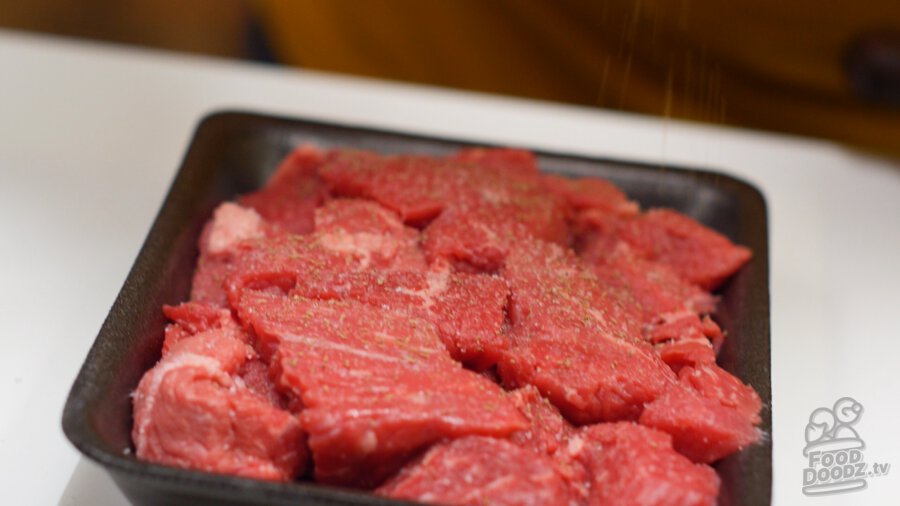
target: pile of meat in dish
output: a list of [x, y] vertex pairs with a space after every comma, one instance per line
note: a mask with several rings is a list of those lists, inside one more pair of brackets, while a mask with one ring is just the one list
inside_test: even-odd
[[751, 259], [751, 252], [678, 212], [660, 209], [643, 212], [611, 183], [600, 179], [571, 179], [539, 173], [532, 153], [509, 149], [467, 149], [448, 157], [390, 156], [351, 150], [320, 151], [305, 145], [287, 156], [264, 188], [219, 206], [203, 231], [190, 302], [162, 308], [169, 319], [160, 361], [145, 375], [135, 393], [133, 437], [138, 459], [180, 467], [278, 481], [310, 478], [320, 483], [373, 490], [383, 496], [450, 504], [714, 504], [720, 483], [710, 464], [757, 441], [761, 402], [754, 390], [716, 365], [716, 352], [725, 336], [711, 316], [718, 300], [711, 292]]

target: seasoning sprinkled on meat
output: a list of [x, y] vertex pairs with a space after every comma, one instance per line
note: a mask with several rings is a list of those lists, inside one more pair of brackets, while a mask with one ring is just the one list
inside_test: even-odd
[[134, 393], [132, 438], [138, 459], [166, 465], [273, 481], [310, 480], [324, 484], [367, 490], [384, 497], [450, 505], [710, 505], [716, 502], [720, 481], [711, 464], [759, 441], [761, 400], [753, 389], [715, 363], [726, 333], [714, 319], [718, 296], [711, 292], [751, 260], [750, 251], [685, 215], [659, 208], [645, 212], [609, 180], [541, 174], [535, 154], [513, 148], [467, 148], [445, 156], [401, 155], [342, 149], [325, 151], [305, 144], [289, 153], [262, 188], [216, 207], [201, 232], [189, 301], [162, 307], [167, 319], [160, 360], [143, 377]]

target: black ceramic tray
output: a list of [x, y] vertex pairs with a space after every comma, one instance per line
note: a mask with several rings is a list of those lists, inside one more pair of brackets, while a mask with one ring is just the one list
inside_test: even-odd
[[[63, 415], [63, 432], [82, 453], [101, 464], [134, 504], [194, 505], [198, 504], [357, 505], [400, 504], [367, 494], [304, 482], [277, 484], [159, 466], [135, 460], [131, 442], [131, 393], [141, 377], [159, 358], [165, 321], [160, 306], [186, 300], [197, 251], [195, 243], [202, 225], [219, 202], [259, 187], [291, 147], [306, 141], [324, 147], [354, 147], [389, 153], [444, 154], [474, 142], [431, 138], [355, 127], [224, 111], [207, 117], [200, 124], [176, 178], [140, 252], [70, 392]], [[720, 355], [719, 364], [753, 386], [765, 402], [761, 427], [769, 438], [717, 464], [722, 480], [721, 505], [759, 505], [771, 503], [771, 411], [767, 224], [765, 203], [759, 191], [741, 180], [710, 172], [538, 152], [541, 169], [573, 176], [594, 175], [609, 178], [645, 207], [670, 207], [686, 213], [754, 251], [753, 261], [724, 286], [717, 319], [728, 334]]]

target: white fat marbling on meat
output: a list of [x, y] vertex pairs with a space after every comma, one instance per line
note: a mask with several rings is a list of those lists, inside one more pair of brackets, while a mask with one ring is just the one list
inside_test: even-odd
[[343, 255], [350, 255], [359, 261], [361, 270], [369, 267], [373, 254], [377, 253], [387, 258], [392, 258], [396, 253], [398, 246], [397, 242], [394, 238], [380, 234], [366, 233], [348, 233], [341, 230], [320, 234], [318, 238], [320, 244], [327, 249]]
[[149, 381], [145, 389], [140, 387], [144, 385], [145, 377], [134, 396], [134, 402], [139, 403], [146, 414], [136, 421], [137, 427], [137, 436], [134, 442], [139, 452], [147, 444], [146, 437], [146, 429], [151, 419], [155, 402], [161, 383], [168, 374], [174, 370], [191, 367], [205, 370], [210, 376], [225, 385], [229, 385], [232, 381], [230, 376], [223, 371], [219, 362], [213, 358], [193, 353], [185, 353], [165, 358], [151, 370]]
[[237, 243], [245, 240], [263, 237], [263, 220], [255, 210], [242, 207], [229, 201], [222, 204], [215, 210], [207, 244], [207, 251], [212, 254], [221, 254], [226, 252]]
[[414, 296], [422, 299], [424, 308], [431, 308], [436, 303], [436, 299], [446, 291], [449, 285], [450, 273], [449, 268], [442, 268], [429, 270], [426, 275], [427, 286], [423, 289], [416, 290], [400, 287], [396, 289], [397, 292], [406, 295]]

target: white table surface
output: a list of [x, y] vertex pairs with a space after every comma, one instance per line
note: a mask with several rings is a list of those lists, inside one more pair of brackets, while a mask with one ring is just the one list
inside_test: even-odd
[[211, 110], [240, 108], [593, 155], [714, 167], [757, 184], [766, 196], [770, 214], [774, 447], [774, 501], [778, 504], [893, 504], [900, 495], [900, 469], [870, 481], [864, 492], [812, 499], [801, 494], [804, 430], [810, 411], [850, 395], [866, 406], [857, 430], [866, 443], [866, 461], [900, 463], [900, 364], [900, 166], [821, 141], [685, 123], [590, 109], [340, 77], [317, 73], [41, 37], [0, 31], [0, 358], [0, 486], [3, 504], [114, 505], [125, 500], [99, 467], [81, 458], [61, 433], [60, 418], [66, 394], [142, 242], [199, 119]]

